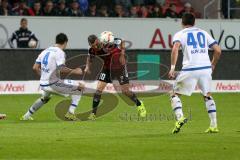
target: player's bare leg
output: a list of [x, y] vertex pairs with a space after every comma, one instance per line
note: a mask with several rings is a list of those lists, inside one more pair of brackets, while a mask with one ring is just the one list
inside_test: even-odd
[[136, 104], [139, 116], [142, 117], [146, 117], [146, 110], [144, 105], [142, 101], [139, 100], [134, 92], [130, 91], [129, 87], [130, 88], [129, 82], [128, 84], [119, 85], [121, 86], [122, 93], [128, 97]]
[[6, 118], [6, 114], [1, 114], [0, 112], [0, 120], [3, 119], [5, 119]]
[[171, 103], [172, 109], [175, 114], [175, 116], [176, 120], [177, 120], [174, 128], [172, 132], [174, 134], [178, 133], [183, 125], [187, 122], [187, 118], [184, 117], [182, 109], [182, 103], [180, 97], [179, 99], [180, 94], [176, 93], [173, 93], [171, 96]]
[[210, 127], [204, 132], [209, 133], [218, 133], [219, 131], [217, 127], [217, 122], [216, 109], [216, 105], [214, 100], [212, 96], [211, 97], [211, 93], [208, 93], [207, 96], [205, 96], [203, 97], [205, 102], [206, 108], [207, 109], [210, 120]]
[[98, 82], [97, 86], [96, 91], [93, 97], [92, 108], [92, 112], [88, 118], [90, 120], [95, 120], [96, 118], [97, 111], [101, 98], [102, 93], [107, 84], [107, 83], [102, 81], [98, 81]]

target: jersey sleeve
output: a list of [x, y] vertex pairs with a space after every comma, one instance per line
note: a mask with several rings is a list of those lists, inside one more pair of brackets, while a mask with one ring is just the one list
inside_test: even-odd
[[13, 42], [15, 40], [17, 36], [16, 35], [16, 30], [9, 39], [8, 41], [9, 45], [11, 48], [15, 48]]
[[35, 41], [39, 41], [38, 40], [34, 33], [32, 32], [31, 31], [30, 39], [34, 39]]
[[42, 60], [41, 56], [42, 57], [40, 53], [35, 62], [37, 64], [41, 64], [41, 58]]
[[207, 42], [209, 48], [211, 48], [213, 45], [218, 44], [216, 40], [211, 37], [213, 36], [210, 36], [206, 31], [206, 35], [205, 33]]
[[56, 59], [56, 63], [58, 67], [64, 65], [65, 65], [65, 53], [62, 51], [61, 51], [57, 54]]
[[179, 32], [175, 34], [173, 38], [172, 44], [177, 43], [175, 42], [180, 42], [181, 44], [181, 33]]

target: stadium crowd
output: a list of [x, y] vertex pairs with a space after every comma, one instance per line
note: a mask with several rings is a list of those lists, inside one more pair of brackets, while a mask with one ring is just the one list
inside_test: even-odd
[[0, 0], [0, 15], [5, 16], [72, 16], [79, 17], [83, 16], [90, 17], [122, 17], [145, 18], [163, 18], [167, 17], [172, 18], [181, 18], [184, 12], [189, 12], [193, 13], [196, 17], [200, 18], [202, 16], [197, 12], [195, 12], [190, 3], [182, 4], [180, 0]]

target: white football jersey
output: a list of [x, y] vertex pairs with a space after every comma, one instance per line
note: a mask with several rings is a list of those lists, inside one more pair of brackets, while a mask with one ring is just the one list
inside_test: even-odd
[[178, 42], [180, 41], [183, 54], [183, 65], [182, 69], [188, 69], [202, 67], [207, 67], [211, 66], [210, 58], [209, 57], [208, 53], [208, 49], [212, 47], [213, 45], [218, 43], [207, 33], [207, 32], [201, 29], [194, 27], [190, 27], [182, 30], [176, 33], [173, 38], [173, 43]]
[[56, 82], [60, 79], [58, 67], [64, 65], [65, 65], [65, 52], [61, 49], [57, 47], [49, 47], [40, 53], [40, 54], [36, 60], [36, 63], [41, 64], [41, 71], [40, 86], [47, 86], [52, 84]]

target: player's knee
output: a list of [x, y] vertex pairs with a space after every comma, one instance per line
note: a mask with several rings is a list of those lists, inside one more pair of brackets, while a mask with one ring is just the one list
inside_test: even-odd
[[97, 102], [100, 101], [102, 92], [103, 91], [97, 90], [94, 95], [93, 100], [93, 101]]
[[45, 105], [50, 99], [50, 97], [42, 97], [41, 100]]
[[131, 91], [127, 90], [122, 90], [122, 93], [127, 96], [128, 96], [128, 97], [133, 95], [133, 93]]
[[208, 96], [203, 96], [205, 102], [206, 101], [213, 100], [213, 98], [214, 97], [210, 96], [206, 95]]
[[173, 92], [170, 96], [171, 99], [175, 98], [173, 97], [179, 98], [181, 95], [177, 93], [175, 93]]
[[180, 100], [180, 99], [176, 93], [175, 95], [171, 95], [170, 99], [172, 103]]

